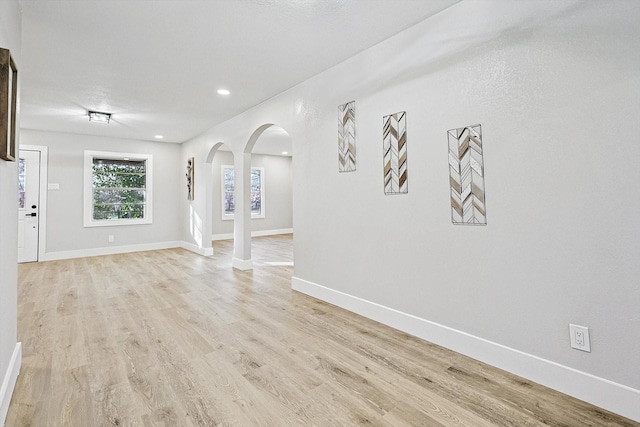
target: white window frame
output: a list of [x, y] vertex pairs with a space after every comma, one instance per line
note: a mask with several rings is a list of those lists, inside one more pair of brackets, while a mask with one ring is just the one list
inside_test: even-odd
[[[261, 177], [261, 186], [260, 190], [261, 196], [261, 210], [260, 214], [251, 213], [251, 219], [260, 219], [266, 217], [266, 208], [265, 185], [265, 171], [264, 167], [251, 167], [251, 171], [259, 170]], [[234, 170], [234, 182], [235, 180], [235, 168], [231, 165], [222, 165], [221, 170], [221, 214], [222, 220], [233, 220], [235, 215], [236, 214], [226, 214], [224, 209], [225, 203], [225, 183], [224, 181], [225, 169], [229, 169]], [[235, 199], [235, 181], [234, 183], [234, 201]], [[248, 207], [250, 210], [250, 205]]]
[[[84, 227], [92, 227], [115, 226], [131, 225], [152, 224], [153, 198], [153, 156], [149, 154], [128, 153], [97, 151], [86, 150], [84, 153], [84, 196], [83, 223]], [[145, 161], [146, 176], [145, 193], [145, 214], [144, 218], [136, 219], [123, 219], [97, 220], [93, 219], [93, 162], [94, 158], [118, 160]]]

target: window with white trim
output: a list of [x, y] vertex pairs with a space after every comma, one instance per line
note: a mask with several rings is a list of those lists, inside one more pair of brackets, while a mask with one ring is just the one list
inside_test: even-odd
[[[264, 168], [260, 167], [251, 167], [250, 181], [251, 193], [250, 200], [251, 218], [265, 218]], [[234, 166], [222, 165], [222, 220], [234, 219], [235, 206], [234, 193], [235, 189], [234, 176]]]
[[85, 151], [84, 166], [84, 227], [148, 224], [152, 224], [152, 155], [94, 151]]

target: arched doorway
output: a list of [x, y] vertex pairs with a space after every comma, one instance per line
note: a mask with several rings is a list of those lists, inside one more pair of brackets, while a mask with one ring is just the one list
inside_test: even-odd
[[[206, 163], [210, 165], [211, 174], [209, 178], [210, 187], [207, 191], [209, 192], [208, 203], [206, 210], [209, 214], [210, 228], [209, 226], [211, 243], [217, 253], [224, 252], [233, 253], [234, 217], [234, 195], [233, 180], [231, 180], [231, 186], [229, 186], [229, 179], [225, 180], [225, 170], [229, 168], [233, 168], [234, 162], [234, 155], [230, 147], [222, 142], [218, 142], [212, 147], [207, 156]], [[222, 243], [216, 244], [216, 241], [227, 241], [227, 243]]]
[[[244, 147], [242, 164], [244, 171], [244, 186], [243, 195], [247, 212], [243, 214], [244, 227], [235, 227], [241, 229], [241, 241], [236, 241], [236, 258], [249, 260], [246, 264], [237, 263], [233, 266], [244, 269], [253, 268], [253, 261], [266, 264], [285, 265], [293, 265], [293, 145], [292, 138], [286, 130], [274, 124], [264, 124], [254, 131]], [[270, 242], [275, 242], [276, 247], [264, 247]], [[254, 257], [252, 254], [252, 245], [257, 249]], [[253, 237], [261, 240], [255, 246]], [[268, 238], [264, 236], [280, 236], [277, 238]]]

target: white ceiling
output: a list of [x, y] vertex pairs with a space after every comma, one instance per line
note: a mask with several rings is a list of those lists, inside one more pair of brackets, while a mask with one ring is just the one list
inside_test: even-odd
[[[21, 79], [21, 128], [154, 141], [154, 135], [162, 134], [165, 142], [183, 142], [220, 123], [454, 4], [460, 0], [46, 0], [20, 0], [23, 13], [23, 47], [19, 75]], [[88, 122], [87, 109], [113, 113], [112, 122], [106, 126]], [[215, 94], [218, 88], [228, 88], [232, 94], [226, 97]]]

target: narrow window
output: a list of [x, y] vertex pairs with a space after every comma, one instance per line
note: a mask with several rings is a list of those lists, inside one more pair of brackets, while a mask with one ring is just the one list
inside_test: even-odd
[[[250, 183], [251, 193], [250, 200], [251, 218], [265, 218], [264, 175], [264, 168], [260, 167], [251, 167]], [[234, 167], [225, 165], [222, 168], [222, 219], [233, 219], [235, 210], [234, 189], [235, 191], [234, 174]]]
[[19, 209], [25, 209], [25, 190], [26, 168], [26, 164], [25, 159], [19, 157], [18, 172], [18, 205]]

